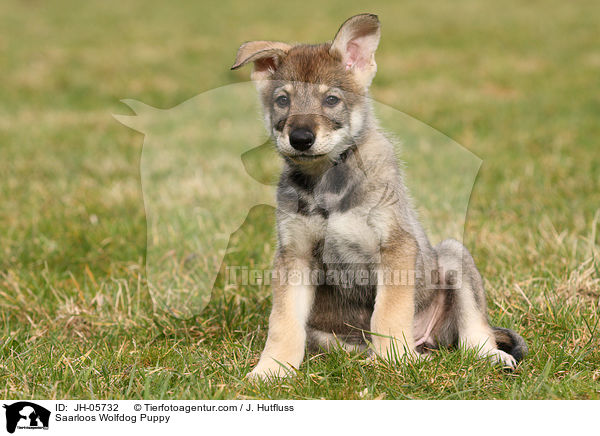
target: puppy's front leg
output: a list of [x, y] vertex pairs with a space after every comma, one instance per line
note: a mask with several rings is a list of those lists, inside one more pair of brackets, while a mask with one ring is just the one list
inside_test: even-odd
[[277, 276], [273, 281], [273, 306], [269, 321], [268, 335], [265, 347], [257, 365], [248, 377], [265, 378], [286, 376], [290, 367], [298, 368], [304, 358], [306, 335], [306, 323], [314, 300], [315, 286], [310, 281], [308, 263], [300, 261], [288, 262], [281, 258], [276, 262], [275, 269]]
[[416, 253], [416, 244], [413, 239], [408, 237], [381, 250], [381, 260], [374, 311], [371, 319], [372, 343], [375, 352], [379, 357], [389, 360], [396, 360], [402, 357], [406, 351], [413, 353], [414, 349], [413, 327], [415, 288], [413, 277], [414, 277]]

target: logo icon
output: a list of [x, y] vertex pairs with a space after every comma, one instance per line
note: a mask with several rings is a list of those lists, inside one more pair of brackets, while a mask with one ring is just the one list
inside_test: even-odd
[[48, 429], [51, 412], [43, 407], [31, 402], [21, 401], [23, 402], [17, 402], [10, 405], [2, 405], [6, 410], [6, 428], [9, 433], [14, 433], [16, 429]]

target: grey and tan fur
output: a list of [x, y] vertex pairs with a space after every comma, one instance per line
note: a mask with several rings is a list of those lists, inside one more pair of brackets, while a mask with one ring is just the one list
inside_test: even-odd
[[379, 20], [374, 14], [353, 16], [342, 25], [332, 42], [316, 45], [290, 45], [280, 42], [258, 41], [245, 43], [240, 47], [233, 69], [254, 62], [252, 78], [256, 83], [264, 110], [265, 123], [285, 164], [279, 183], [277, 219], [278, 247], [274, 262], [273, 305], [266, 344], [258, 364], [249, 375], [255, 377], [281, 376], [302, 363], [306, 347], [327, 349], [337, 344], [349, 349], [362, 349], [368, 345], [379, 358], [394, 359], [421, 355], [441, 346], [461, 346], [476, 349], [479, 354], [513, 369], [528, 350], [523, 339], [511, 330], [492, 327], [488, 324], [485, 296], [481, 277], [468, 250], [456, 240], [445, 240], [433, 248], [417, 219], [403, 180], [392, 144], [379, 129], [368, 99], [368, 89], [377, 69], [374, 56], [380, 37]]

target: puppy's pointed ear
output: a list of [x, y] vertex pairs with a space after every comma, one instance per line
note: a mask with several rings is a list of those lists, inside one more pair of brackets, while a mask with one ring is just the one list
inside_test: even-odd
[[251, 76], [252, 80], [262, 80], [268, 78], [277, 68], [282, 60], [292, 46], [282, 42], [264, 41], [253, 41], [242, 44], [238, 50], [235, 62], [231, 69], [234, 70], [239, 68], [250, 62], [254, 62], [254, 68]]
[[378, 46], [380, 38], [380, 25], [378, 17], [372, 14], [360, 14], [352, 17], [342, 24], [333, 41], [330, 50], [330, 54], [339, 56], [347, 70], [351, 70], [354, 74], [358, 82], [365, 87], [369, 86], [376, 72], [377, 68], [374, 57], [374, 54]]

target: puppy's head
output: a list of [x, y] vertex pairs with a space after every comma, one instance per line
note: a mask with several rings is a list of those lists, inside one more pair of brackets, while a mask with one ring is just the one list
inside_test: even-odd
[[253, 61], [254, 67], [251, 77], [255, 81], [262, 101], [267, 129], [274, 139], [279, 153], [287, 159], [299, 165], [307, 165], [326, 160], [334, 160], [355, 142], [356, 138], [364, 131], [369, 111], [365, 96], [377, 69], [374, 56], [380, 37], [380, 27], [377, 15], [364, 14], [351, 17], [341, 26], [332, 42], [316, 45], [290, 45], [281, 42], [255, 41], [244, 44], [239, 48], [233, 70]]

